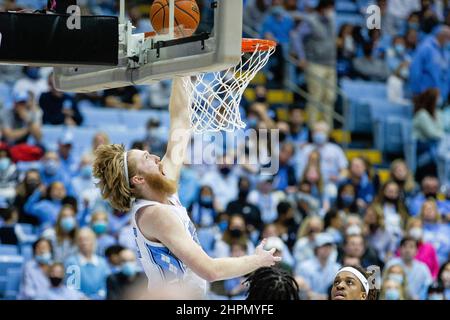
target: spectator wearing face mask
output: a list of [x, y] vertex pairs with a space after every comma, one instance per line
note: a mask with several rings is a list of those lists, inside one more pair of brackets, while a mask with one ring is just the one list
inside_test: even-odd
[[428, 266], [430, 272], [434, 280], [436, 280], [439, 269], [439, 263], [437, 255], [436, 250], [431, 243], [424, 241], [424, 235], [422, 223], [420, 219], [410, 218], [407, 223], [405, 233], [417, 241], [417, 254], [415, 259], [424, 263]]
[[238, 186], [239, 190], [237, 199], [229, 203], [225, 211], [229, 214], [237, 213], [242, 215], [246, 222], [249, 232], [252, 233], [257, 232], [259, 237], [259, 232], [262, 227], [261, 214], [259, 208], [255, 205], [249, 202], [248, 199], [251, 187], [249, 178], [244, 177], [239, 178]]
[[424, 202], [420, 215], [420, 218], [422, 222], [423, 230], [423, 235], [424, 241], [431, 243], [436, 250], [438, 255], [439, 263], [441, 264], [448, 260], [450, 252], [450, 226], [443, 222], [435, 200], [430, 199]]
[[236, 198], [238, 194], [238, 177], [231, 156], [225, 155], [218, 159], [220, 161], [215, 170], [214, 169], [206, 173], [201, 182], [202, 185], [207, 185], [211, 187], [216, 198], [218, 203], [218, 209], [223, 210], [226, 208], [227, 204]]
[[407, 277], [408, 277], [409, 293], [414, 300], [422, 300], [426, 298], [428, 288], [432, 282], [432, 276], [428, 268], [424, 263], [414, 259], [417, 254], [417, 241], [410, 237], [404, 237], [400, 244], [400, 257], [394, 258], [389, 261], [386, 266], [387, 268], [394, 264], [400, 264], [405, 270]]
[[438, 193], [440, 187], [438, 178], [435, 176], [425, 176], [421, 181], [421, 191], [410, 200], [408, 205], [409, 211], [411, 216], [418, 216], [420, 213], [423, 204], [427, 199], [431, 198], [435, 200], [439, 211], [441, 212], [445, 212], [447, 207], [446, 201], [437, 200]]
[[79, 160], [75, 154], [73, 150], [73, 132], [68, 131], [61, 136], [58, 141], [58, 151], [57, 151], [59, 158], [60, 165], [62, 170], [68, 174], [70, 178], [74, 177], [77, 173]]
[[24, 177], [22, 181], [17, 185], [16, 192], [16, 196], [14, 200], [14, 205], [17, 209], [19, 214], [19, 222], [31, 224], [35, 226], [39, 224], [39, 220], [35, 217], [25, 212], [24, 206], [28, 199], [39, 186], [41, 183], [39, 171], [35, 169], [31, 169], [26, 172]]
[[47, 189], [42, 185], [37, 189], [33, 193], [28, 199], [24, 206], [24, 210], [29, 214], [34, 216], [38, 218], [41, 227], [51, 226], [55, 223], [58, 215], [63, 205], [63, 201], [66, 197], [66, 190], [64, 186], [61, 182], [52, 182]]
[[33, 259], [27, 262], [24, 267], [23, 276], [20, 287], [20, 293], [19, 295], [22, 300], [30, 300], [37, 299], [41, 294], [47, 290], [50, 285], [50, 282], [47, 276], [50, 264], [52, 263], [52, 246], [49, 240], [41, 238], [36, 241], [33, 245]]
[[381, 188], [379, 193], [374, 202], [374, 206], [380, 207], [384, 214], [385, 223], [388, 232], [392, 233], [393, 235], [398, 236], [402, 234], [402, 229], [408, 218], [409, 214], [404, 202], [401, 200], [399, 187], [397, 183], [393, 181], [387, 181]]
[[110, 275], [107, 279], [107, 300], [125, 300], [130, 293], [132, 291], [140, 285], [146, 282], [146, 277], [139, 269], [134, 252], [128, 249], [124, 249], [120, 251], [119, 256], [120, 263], [119, 272]]
[[368, 169], [366, 166], [366, 162], [360, 157], [354, 157], [350, 162], [349, 174], [349, 178], [344, 182], [354, 185], [355, 191], [356, 203], [359, 209], [364, 209], [373, 201], [375, 193], [375, 189], [373, 184], [370, 179], [368, 173]]
[[380, 300], [406, 300], [403, 292], [401, 286], [401, 284], [393, 280], [387, 279], [382, 283], [380, 296]]
[[52, 245], [54, 249], [54, 253], [55, 261], [63, 261], [76, 252], [75, 235], [78, 229], [78, 224], [76, 218], [76, 213], [74, 209], [71, 205], [64, 205], [61, 209], [58, 216], [54, 229], [48, 229], [43, 232], [43, 235], [47, 238], [52, 240]]
[[382, 261], [387, 262], [392, 255], [398, 243], [397, 239], [394, 235], [387, 231], [385, 223], [384, 216], [383, 212], [380, 207], [370, 205], [365, 211], [364, 219], [363, 234], [367, 242], [370, 246], [376, 250], [378, 256]]
[[316, 150], [320, 153], [320, 167], [324, 183], [332, 182], [333, 183], [337, 183], [347, 175], [348, 161], [341, 147], [328, 141], [330, 131], [330, 127], [324, 122], [320, 121], [314, 124], [312, 136], [313, 143], [305, 146], [299, 154], [298, 162], [300, 166], [299, 174], [302, 175], [303, 171], [302, 166], [304, 169], [307, 163], [310, 153]]
[[197, 201], [193, 203], [189, 211], [191, 212], [193, 222], [201, 228], [205, 228], [212, 227], [217, 216], [217, 203], [214, 196], [212, 188], [208, 186], [204, 186], [200, 188], [200, 189]]
[[74, 193], [70, 178], [70, 177], [63, 169], [57, 153], [52, 151], [48, 151], [44, 156], [42, 160], [42, 166], [40, 172], [41, 180], [43, 184], [47, 186], [52, 183], [57, 181], [63, 183], [68, 195], [73, 195]]
[[99, 256], [104, 256], [105, 250], [109, 247], [117, 243], [116, 239], [108, 233], [108, 217], [107, 213], [100, 211], [95, 211], [91, 216], [90, 226], [92, 230], [96, 236], [96, 251]]
[[408, 62], [401, 62], [396, 69], [392, 71], [387, 80], [387, 97], [390, 102], [397, 104], [406, 106], [410, 106], [412, 102], [407, 96], [405, 85], [409, 75]]
[[316, 235], [314, 242], [314, 257], [311, 258], [297, 265], [296, 272], [296, 276], [299, 276], [303, 278], [311, 289], [310, 295], [312, 300], [326, 300], [328, 297], [328, 290], [332, 283], [337, 272], [340, 268], [340, 264], [335, 261], [335, 257], [332, 253], [334, 249], [334, 245], [333, 238], [328, 233], [320, 233]]
[[[384, 269], [382, 276], [382, 283], [386, 283], [388, 281], [392, 281], [398, 284], [399, 286], [397, 289], [401, 297], [405, 300], [411, 300], [409, 293], [408, 282], [408, 278], [404, 269], [401, 265], [397, 264], [393, 264]], [[390, 295], [395, 296], [391, 292], [388, 296]], [[385, 293], [384, 297], [387, 298]]]
[[309, 139], [310, 134], [309, 129], [305, 121], [305, 112], [301, 106], [294, 104], [289, 107], [289, 133], [287, 136], [287, 141], [292, 142], [297, 146], [301, 147], [307, 143]]
[[297, 240], [295, 244], [293, 249], [293, 253], [296, 263], [301, 263], [313, 257], [314, 255], [315, 238], [317, 234], [321, 233], [323, 230], [323, 223], [322, 219], [318, 216], [311, 216], [304, 219], [301, 224], [298, 230]]
[[16, 166], [12, 161], [9, 152], [6, 150], [0, 150], [0, 198], [4, 198], [9, 201], [13, 200], [16, 194], [16, 190], [15, 187], [17, 183], [18, 175], [17, 171]]
[[356, 197], [356, 191], [354, 186], [350, 183], [341, 184], [338, 190], [338, 195], [336, 201], [336, 208], [346, 216], [350, 214], [359, 214]]
[[92, 175], [92, 158], [88, 155], [84, 155], [81, 160], [78, 170], [78, 175], [72, 179], [72, 184], [74, 192], [77, 197], [77, 200], [80, 205], [82, 204], [92, 210], [97, 203], [102, 201], [100, 190], [95, 186], [95, 182]]
[[253, 253], [255, 248], [248, 235], [244, 218], [240, 215], [232, 215], [229, 220], [228, 226], [226, 230], [223, 234], [222, 239], [216, 241], [213, 252], [214, 252], [214, 257], [218, 258], [225, 257], [229, 257], [231, 253], [231, 245], [238, 243], [245, 244], [247, 247], [247, 256]]
[[427, 296], [426, 300], [438, 300], [436, 301], [446, 300], [445, 297], [445, 289], [442, 285], [442, 284], [438, 282], [434, 282], [428, 289]]
[[267, 247], [274, 248], [278, 249], [278, 253], [282, 258], [282, 263], [279, 265], [286, 270], [289, 270], [292, 274], [292, 269], [295, 264], [295, 260], [292, 255], [290, 250], [285, 242], [282, 240], [280, 230], [274, 223], [265, 225], [263, 229], [260, 238], [257, 240], [263, 239], [267, 239]]
[[266, 176], [260, 176], [258, 184], [256, 189], [251, 191], [248, 196], [248, 201], [258, 207], [261, 213], [261, 219], [264, 224], [271, 223], [275, 221], [277, 217], [277, 206], [279, 202], [285, 199], [285, 194], [281, 191], [274, 190], [273, 185], [273, 177], [265, 175]]
[[444, 288], [445, 299], [450, 301], [450, 260], [447, 260], [441, 267], [438, 276], [438, 282], [440, 282]]
[[393, 38], [391, 46], [387, 49], [386, 60], [389, 69], [391, 73], [398, 69], [400, 65], [404, 64], [408, 71], [408, 69], [411, 58], [408, 54], [406, 48], [405, 38], [399, 35], [398, 35]]
[[106, 279], [110, 273], [108, 265], [104, 258], [95, 254], [96, 248], [96, 237], [94, 232], [88, 228], [81, 228], [76, 235], [76, 241], [78, 249], [78, 253], [68, 258], [64, 263], [66, 268], [79, 268], [80, 276], [80, 291], [91, 299], [102, 300], [106, 298]]
[[83, 300], [87, 299], [82, 293], [78, 291], [68, 287], [64, 282], [65, 276], [65, 269], [63, 263], [55, 263], [49, 266], [48, 278], [50, 285], [47, 289], [42, 292], [38, 297], [39, 300]]

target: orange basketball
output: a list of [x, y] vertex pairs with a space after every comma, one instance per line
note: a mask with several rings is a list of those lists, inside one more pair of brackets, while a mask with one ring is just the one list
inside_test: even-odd
[[[175, 7], [174, 20], [175, 34], [180, 37], [184, 37], [192, 35], [198, 27], [200, 20], [200, 10], [195, 0], [175, 0]], [[156, 33], [161, 34], [167, 34], [169, 31], [169, 18], [170, 20], [169, 0], [155, 0], [152, 5], [150, 11], [150, 21]]]

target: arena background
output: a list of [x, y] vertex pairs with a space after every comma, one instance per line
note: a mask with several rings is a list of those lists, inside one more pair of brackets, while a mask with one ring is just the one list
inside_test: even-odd
[[[450, 107], [448, 98], [450, 83], [450, 37], [444, 25], [450, 26], [450, 2], [445, 0], [400, 1], [337, 0], [330, 11], [329, 1], [299, 0], [246, 0], [244, 6], [244, 36], [276, 39], [279, 45], [268, 66], [257, 76], [244, 94], [242, 114], [249, 128], [280, 129], [279, 171], [272, 177], [260, 175], [261, 168], [234, 164], [186, 165], [182, 171], [179, 195], [196, 225], [200, 242], [207, 253], [214, 257], [237, 256], [252, 252], [261, 238], [268, 237], [267, 248], [275, 248], [284, 259], [280, 266], [293, 274], [299, 283], [301, 299], [327, 299], [334, 275], [341, 265], [380, 266], [380, 299], [450, 299]], [[169, 80], [149, 86], [130, 87], [89, 94], [58, 93], [49, 80], [51, 69], [1, 65], [0, 70], [0, 298], [5, 299], [117, 299], [131, 297], [145, 279], [134, 256], [134, 244], [128, 214], [114, 210], [101, 198], [92, 177], [93, 152], [98, 145], [113, 142], [163, 155], [168, 136], [169, 117], [167, 109], [171, 87]], [[246, 288], [241, 283], [243, 278], [212, 283], [207, 296], [212, 299], [245, 299]], [[150, 1], [127, 1], [129, 17], [139, 32], [152, 31], [148, 16]], [[118, 15], [118, 1], [78, 1], [84, 14]], [[45, 8], [47, 0], [3, 0], [0, 11]], [[381, 28], [368, 29], [367, 6], [376, 4], [381, 12]], [[95, 249], [94, 263], [88, 263], [79, 257]], [[198, 1], [206, 17], [209, 0]], [[416, 256], [411, 264], [405, 263], [411, 255]]]

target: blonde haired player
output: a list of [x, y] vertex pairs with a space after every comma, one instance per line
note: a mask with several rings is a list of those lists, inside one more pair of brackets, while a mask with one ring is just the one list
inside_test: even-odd
[[134, 234], [138, 249], [138, 254], [148, 279], [148, 288], [157, 288], [167, 282], [185, 284], [204, 295], [206, 291], [206, 281], [211, 282], [246, 275], [261, 267], [271, 266], [282, 259], [273, 255], [275, 250], [264, 251], [265, 240], [257, 247], [253, 255], [234, 258], [223, 258], [213, 259], [206, 254], [199, 244], [194, 226], [188, 216], [186, 209], [181, 205], [176, 192], [181, 168], [191, 134], [188, 106], [188, 100], [181, 77], [174, 79], [169, 108], [171, 121], [169, 141], [166, 154], [162, 159], [145, 151], [135, 150], [126, 151], [122, 145], [102, 145], [95, 151], [94, 175], [99, 181], [98, 185], [104, 198], [109, 200], [114, 208], [125, 211], [130, 211]]

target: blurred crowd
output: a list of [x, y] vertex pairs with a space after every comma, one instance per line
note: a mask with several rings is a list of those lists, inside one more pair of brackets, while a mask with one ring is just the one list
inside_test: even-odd
[[[198, 237], [205, 251], [213, 257], [236, 257], [252, 253], [262, 238], [267, 238], [266, 250], [274, 248], [283, 259], [279, 266], [294, 276], [299, 286], [302, 299], [328, 299], [331, 285], [337, 271], [344, 265], [376, 266], [380, 268], [380, 299], [391, 300], [422, 299], [437, 300], [450, 299], [450, 185], [438, 177], [433, 153], [450, 128], [450, 118], [445, 118], [450, 82], [450, 2], [443, 0], [402, 1], [390, 0], [371, 1], [381, 7], [383, 28], [370, 30], [344, 22], [336, 33], [335, 1], [293, 0], [246, 0], [245, 4], [244, 25], [266, 38], [276, 39], [278, 46], [277, 53], [264, 72], [268, 84], [256, 86], [254, 99], [243, 98], [242, 115], [249, 129], [279, 129], [279, 170], [272, 176], [262, 175], [263, 165], [236, 164], [236, 153], [224, 148], [214, 164], [186, 164], [182, 171], [178, 193], [197, 228]], [[107, 134], [99, 130], [86, 151], [76, 148], [76, 138], [68, 133], [57, 138], [57, 146], [50, 146], [43, 137], [43, 128], [51, 126], [82, 127], [86, 119], [83, 108], [164, 109], [169, 102], [170, 80], [145, 87], [129, 87], [88, 94], [61, 93], [54, 88], [51, 68], [0, 66], [0, 245], [16, 246], [26, 261], [20, 270], [20, 286], [16, 299], [124, 299], [140, 288], [146, 279], [136, 258], [135, 245], [129, 214], [114, 209], [102, 199], [92, 176], [93, 153], [97, 147], [110, 141]], [[421, 161], [413, 171], [403, 158], [387, 164], [389, 175], [384, 180], [364, 153], [350, 157], [332, 137], [337, 80], [345, 77], [387, 82], [391, 100], [415, 104], [414, 134], [420, 142]], [[146, 134], [129, 146], [163, 156], [168, 137], [166, 123], [152, 118], [145, 127]], [[291, 105], [271, 105], [267, 88], [282, 87], [287, 80], [305, 87], [311, 96], [308, 101], [297, 100]], [[244, 299], [247, 291], [240, 278], [211, 283], [208, 293], [210, 299]], [[91, 1], [79, 1], [85, 14], [117, 14], [117, 0]], [[0, 10], [42, 9], [48, 1], [30, 0], [5, 0]], [[148, 20], [136, 5], [127, 12], [139, 32], [152, 30]], [[361, 5], [361, 17], [370, 1], [345, 1]], [[207, 1], [198, 1], [206, 11]], [[259, 146], [272, 150], [268, 142]], [[329, 81], [325, 86], [316, 77]]]

